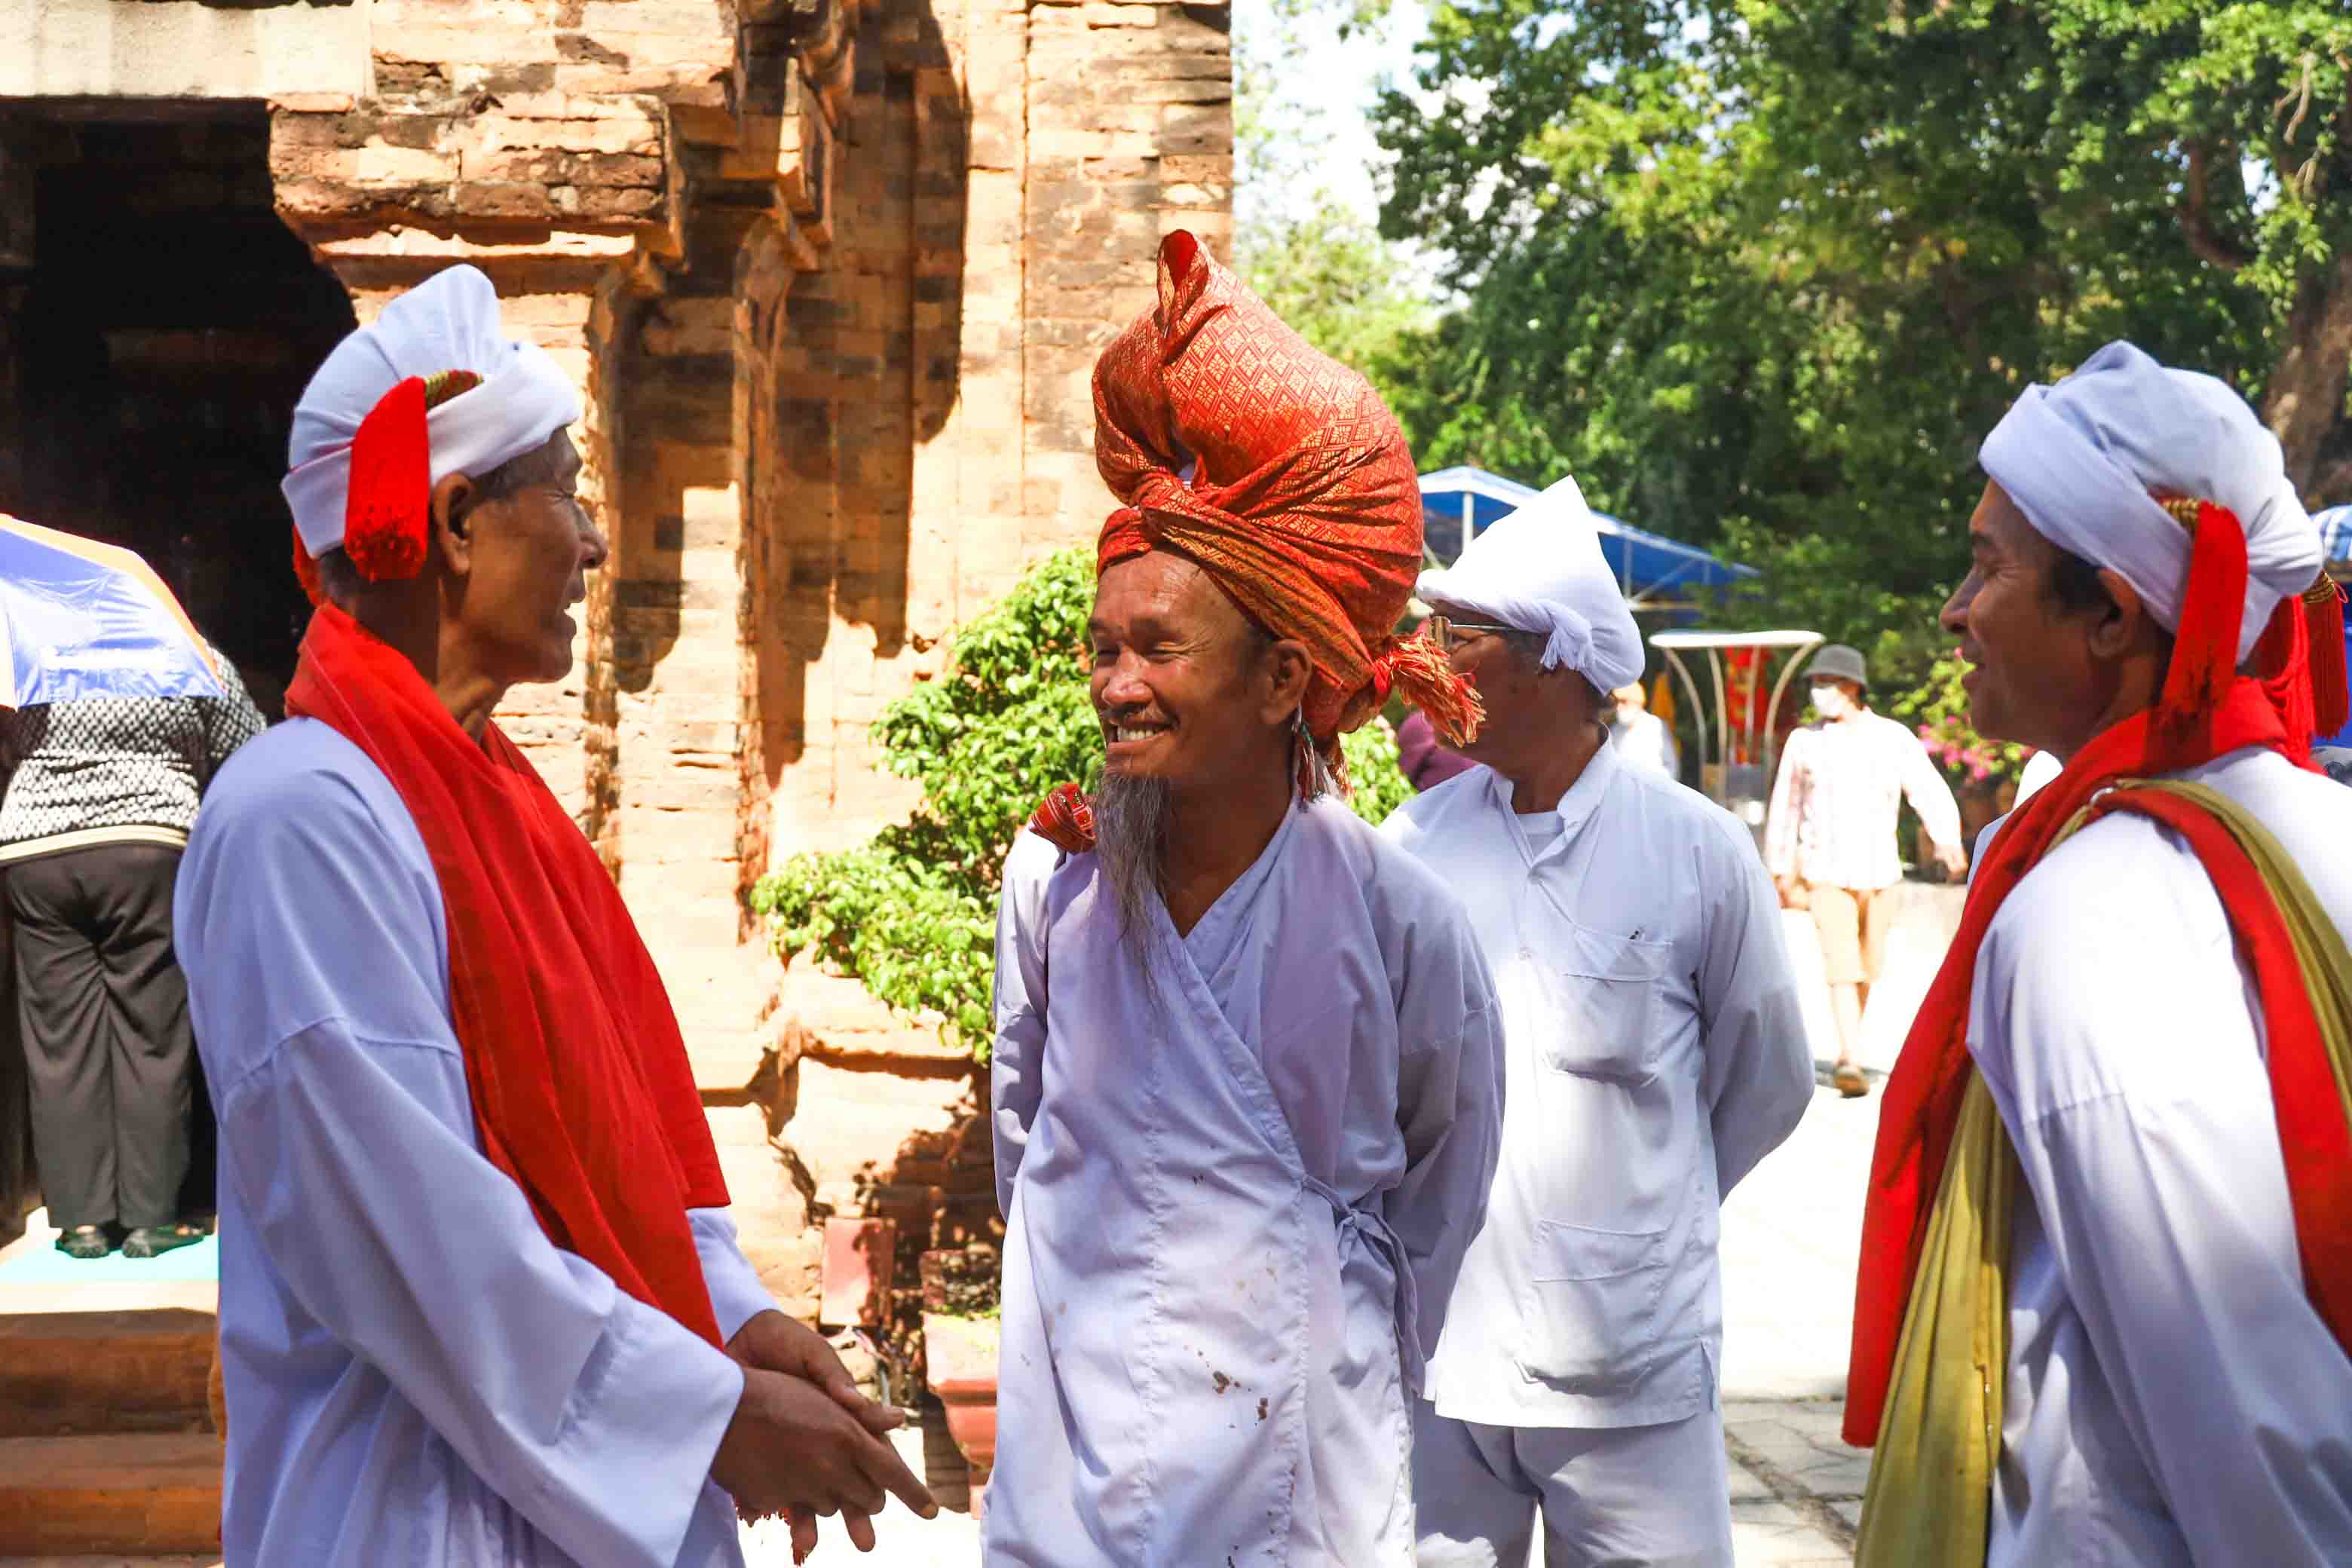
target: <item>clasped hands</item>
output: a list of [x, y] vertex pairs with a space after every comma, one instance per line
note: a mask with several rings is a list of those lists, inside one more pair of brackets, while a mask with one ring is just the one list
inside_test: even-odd
[[873, 1518], [893, 1493], [924, 1519], [935, 1516], [939, 1507], [887, 1441], [887, 1434], [906, 1422], [905, 1412], [864, 1398], [831, 1346], [818, 1333], [772, 1309], [750, 1318], [725, 1348], [745, 1373], [744, 1393], [710, 1467], [713, 1479], [730, 1492], [747, 1519], [782, 1513], [789, 1517], [796, 1563], [805, 1558], [817, 1542], [816, 1518], [840, 1513], [854, 1544], [863, 1552], [874, 1550]]

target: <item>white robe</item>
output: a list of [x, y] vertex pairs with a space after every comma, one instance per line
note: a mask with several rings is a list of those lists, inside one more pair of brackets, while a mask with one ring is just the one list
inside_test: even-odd
[[1406, 1403], [1484, 1205], [1496, 1156], [1502, 1089], [1498, 1019], [1466, 916], [1436, 878], [1332, 801], [1293, 810], [1258, 860], [1183, 939], [1154, 901], [1150, 981], [1128, 950], [1093, 855], [1065, 857], [1026, 835], [1007, 859], [1000, 926], [993, 1095], [999, 1193], [1008, 1220], [997, 1462], [984, 1532], [991, 1568], [1192, 1568], [1211, 1564], [1403, 1568], [1413, 1551]]
[[[2294, 1568], [2352, 1563], [2352, 1365], [2305, 1295], [2259, 1018], [2211, 880], [2175, 835], [2144, 819], [2117, 814], [2089, 826], [2051, 854], [2012, 891], [1990, 928], [1976, 970], [1968, 1042], [2017, 1150], [2027, 1189], [2015, 1205], [2010, 1280], [2011, 1354], [1989, 1560], [1994, 1568], [2049, 1564]], [[2211, 784], [2252, 810], [2292, 855], [2340, 932], [2352, 933], [2352, 794], [2269, 752], [2242, 752], [2179, 776]]]
[[1793, 1130], [1813, 1097], [1813, 1069], [1773, 889], [1744, 826], [1705, 798], [1603, 745], [1553, 811], [1517, 816], [1508, 782], [1481, 766], [1404, 804], [1381, 830], [1461, 890], [1495, 975], [1506, 1026], [1510, 1095], [1503, 1158], [1484, 1227], [1471, 1246], [1432, 1373], [1431, 1393], [1440, 1415], [1500, 1427], [1625, 1427], [1680, 1421], [1714, 1407], [1723, 1327], [1717, 1248], [1720, 1199]]
[[[228, 763], [206, 797], [178, 877], [174, 914], [195, 1031], [221, 1124], [219, 1316], [228, 1422], [223, 1552], [238, 1567], [701, 1567], [741, 1563], [732, 1504], [707, 1472], [743, 1386], [733, 1362], [671, 1318], [620, 1291], [601, 1270], [549, 1242], [517, 1185], [479, 1154], [461, 1050], [451, 1023], [442, 892], [415, 825], [388, 780], [357, 748], [325, 724], [294, 720], [251, 742]], [[773, 1305], [739, 1249], [725, 1210], [690, 1215], [722, 1333]]]

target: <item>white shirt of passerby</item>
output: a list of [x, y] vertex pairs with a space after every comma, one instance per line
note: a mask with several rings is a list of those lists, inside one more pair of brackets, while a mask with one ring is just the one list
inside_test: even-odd
[[1716, 1394], [1722, 1319], [1716, 1247], [1720, 1197], [1794, 1128], [1812, 1093], [1812, 1068], [1774, 897], [1744, 827], [1710, 801], [1601, 747], [1552, 813], [1514, 813], [1509, 784], [1478, 767], [1405, 803], [1381, 830], [1442, 875], [1468, 908], [1502, 1007], [1507, 1066], [1503, 1149], [1485, 1223], [1472, 1240], [1430, 1370], [1429, 1394], [1441, 1416], [1501, 1426], [1623, 1427], [1682, 1420], [1707, 1408]]
[[2021, 771], [2012, 809], [2023, 805], [2032, 795], [2061, 774], [2063, 764], [2055, 754], [2046, 751], [2037, 751], [2025, 763]]
[[1917, 737], [1901, 723], [1866, 710], [1838, 721], [1802, 727], [1790, 734], [1771, 797], [1765, 845], [1765, 863], [1774, 878], [1792, 877], [1810, 884], [1874, 891], [1902, 879], [1895, 834], [1899, 800], [1907, 798], [1937, 848], [1958, 849], [1962, 839], [1958, 803]]
[[1672, 730], [1658, 715], [1645, 710], [1629, 711], [1621, 710], [1612, 727], [1612, 742], [1620, 754], [1626, 762], [1653, 769], [1673, 779], [1679, 776], [1679, 751]]

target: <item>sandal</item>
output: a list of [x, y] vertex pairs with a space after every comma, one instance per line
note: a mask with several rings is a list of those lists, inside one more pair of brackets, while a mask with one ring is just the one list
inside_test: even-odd
[[1832, 1075], [1832, 1083], [1846, 1098], [1864, 1098], [1869, 1092], [1868, 1081], [1862, 1070], [1850, 1062], [1841, 1062], [1835, 1068]]
[[58, 1251], [78, 1260], [97, 1260], [107, 1257], [113, 1249], [113, 1243], [105, 1226], [90, 1225], [75, 1227], [62, 1232], [56, 1239], [54, 1245]]
[[131, 1231], [122, 1245], [122, 1252], [127, 1258], [146, 1259], [203, 1241], [210, 1233], [200, 1226], [184, 1224], [140, 1227]]

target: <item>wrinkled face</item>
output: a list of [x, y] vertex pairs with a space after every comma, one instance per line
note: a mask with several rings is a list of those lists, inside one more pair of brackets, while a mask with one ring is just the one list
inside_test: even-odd
[[1091, 692], [1105, 735], [1108, 773], [1163, 779], [1181, 795], [1267, 759], [1282, 760], [1297, 695], [1285, 705], [1268, 667], [1273, 647], [1198, 565], [1177, 554], [1154, 552], [1118, 563], [1101, 574], [1088, 630], [1092, 657]]
[[566, 432], [551, 437], [548, 461], [537, 467], [533, 480], [499, 498], [475, 502], [465, 512], [467, 566], [455, 614], [463, 634], [488, 673], [512, 683], [563, 679], [572, 667], [579, 626], [570, 610], [586, 596], [585, 573], [604, 563], [606, 543], [577, 496], [582, 460]]
[[1486, 715], [1477, 738], [1457, 750], [1508, 776], [1514, 776], [1513, 760], [1531, 732], [1548, 733], [1536, 720], [1538, 706], [1552, 700], [1549, 682], [1538, 659], [1515, 646], [1504, 633], [1486, 628], [1491, 618], [1481, 613], [1444, 604], [1432, 604], [1433, 611], [1454, 623], [1447, 655], [1454, 668], [1477, 691]]
[[2031, 525], [1999, 485], [1989, 483], [1970, 521], [1971, 570], [1940, 614], [1942, 626], [1958, 635], [1960, 656], [1974, 667], [1963, 678], [1974, 727], [1987, 736], [2069, 754], [2096, 726], [2103, 704], [2089, 641], [2090, 616], [2063, 609], [2050, 590], [2057, 549]]

